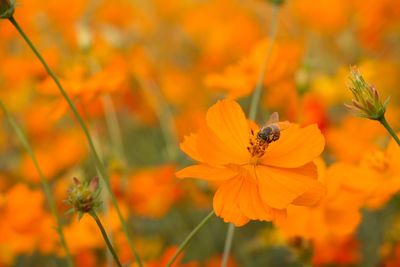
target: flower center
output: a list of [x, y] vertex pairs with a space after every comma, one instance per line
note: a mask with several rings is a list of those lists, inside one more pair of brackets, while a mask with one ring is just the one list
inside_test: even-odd
[[258, 159], [262, 157], [265, 153], [265, 151], [268, 146], [270, 142], [265, 138], [263, 138], [261, 129], [256, 135], [253, 129], [251, 129], [250, 134], [249, 145], [247, 148], [252, 157], [251, 161], [250, 159], [250, 164], [252, 164], [256, 165], [258, 161]]

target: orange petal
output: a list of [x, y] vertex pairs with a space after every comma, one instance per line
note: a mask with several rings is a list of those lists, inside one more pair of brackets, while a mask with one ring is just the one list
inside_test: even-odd
[[232, 100], [225, 99], [218, 102], [209, 109], [206, 116], [206, 121], [208, 126], [215, 134], [219, 139], [231, 149], [233, 153], [239, 157], [249, 158], [249, 154], [246, 147], [249, 145], [249, 132], [248, 123], [242, 109], [239, 104]]
[[[366, 204], [368, 208], [375, 209], [381, 208], [393, 195], [400, 191], [400, 177], [397, 175], [390, 178], [386, 178], [384, 182], [381, 181], [381, 183], [377, 184], [372, 194], [368, 199]], [[379, 177], [382, 179], [384, 177]]]
[[301, 195], [294, 199], [292, 203], [293, 205], [306, 206], [312, 206], [317, 204], [326, 194], [326, 188], [323, 184], [316, 182], [318, 183], [313, 184], [310, 189]]
[[346, 163], [338, 162], [329, 167], [327, 174], [328, 189], [330, 190], [329, 195], [335, 194], [337, 190], [345, 190], [360, 194], [369, 194], [378, 185], [382, 183], [380, 175], [375, 171], [367, 167], [361, 166], [357, 166]]
[[180, 147], [183, 152], [184, 152], [193, 159], [197, 161], [202, 161], [197, 149], [197, 134], [193, 134], [193, 133], [188, 136], [186, 136], [184, 137], [184, 141], [180, 143]]
[[243, 178], [237, 177], [226, 181], [220, 186], [214, 196], [213, 203], [213, 207], [215, 212], [217, 216], [221, 217], [226, 222], [231, 222], [237, 226], [241, 226], [247, 223], [250, 220], [238, 209], [237, 201], [241, 186], [243, 182]]
[[322, 152], [324, 148], [325, 142], [324, 138], [316, 124], [314, 124], [303, 128], [293, 125], [282, 131], [280, 139], [270, 144], [264, 156], [261, 160], [261, 163], [265, 165], [278, 167], [291, 168], [299, 167], [317, 158]]
[[255, 182], [252, 178], [247, 178], [243, 177], [243, 180], [237, 200], [240, 211], [247, 217], [253, 220], [257, 220], [270, 221], [274, 219], [271, 213], [271, 208], [265, 205], [261, 199], [257, 184]]
[[313, 188], [316, 188], [318, 183], [317, 179], [317, 171], [314, 163], [310, 163], [298, 168], [289, 169], [275, 168], [263, 166], [257, 166], [256, 169], [258, 183], [261, 196], [264, 202], [273, 208], [278, 209], [284, 209], [297, 198]]
[[228, 168], [222, 167], [214, 167], [209, 165], [203, 164], [196, 164], [198, 165], [193, 165], [185, 168], [175, 173], [177, 177], [182, 178], [196, 178], [209, 180], [220, 181], [226, 180], [232, 178], [238, 173]]
[[247, 159], [245, 156], [247, 155], [239, 155], [233, 152], [232, 148], [220, 140], [208, 127], [205, 126], [200, 128], [197, 138], [197, 150], [201, 158], [205, 162], [211, 165], [237, 164], [243, 164], [249, 161], [250, 154], [248, 152]]
[[331, 235], [335, 236], [340, 237], [346, 236], [354, 232], [361, 221], [361, 215], [359, 209], [350, 208], [344, 209], [330, 209], [328, 208], [325, 213], [325, 219], [327, 223], [330, 227]]

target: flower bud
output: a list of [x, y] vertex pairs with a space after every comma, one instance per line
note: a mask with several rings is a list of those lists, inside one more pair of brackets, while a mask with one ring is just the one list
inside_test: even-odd
[[0, 19], [6, 19], [10, 18], [14, 14], [15, 6], [15, 0], [0, 0]]
[[73, 185], [69, 188], [68, 192], [68, 196], [65, 202], [72, 207], [70, 211], [79, 213], [79, 220], [83, 215], [85, 213], [89, 213], [100, 206], [101, 206], [99, 183], [99, 178], [95, 177], [89, 182], [82, 182], [74, 176], [73, 181]]
[[383, 103], [380, 98], [378, 92], [374, 86], [367, 83], [362, 76], [357, 67], [351, 67], [350, 73], [350, 77], [349, 77], [351, 84], [349, 88], [353, 94], [354, 97], [351, 104], [345, 104], [345, 106], [352, 110], [356, 111], [358, 116], [374, 120], [379, 120], [384, 116], [388, 102], [389, 98]]

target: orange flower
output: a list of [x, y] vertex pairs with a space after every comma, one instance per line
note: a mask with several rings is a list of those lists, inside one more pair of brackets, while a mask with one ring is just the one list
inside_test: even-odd
[[[248, 55], [235, 64], [227, 66], [222, 73], [212, 73], [206, 76], [205, 82], [208, 87], [229, 92], [229, 98], [239, 98], [250, 94], [254, 89], [257, 82], [260, 71], [264, 62], [266, 48], [268, 47], [270, 40], [264, 39], [255, 44], [249, 55]], [[284, 40], [275, 43], [269, 61], [266, 72], [269, 74], [265, 76], [264, 84], [269, 87], [275, 85], [280, 82], [294, 79], [294, 74], [300, 63], [302, 52], [302, 44], [296, 41], [288, 40]]]
[[349, 186], [351, 189], [361, 191], [366, 193], [366, 206], [372, 209], [376, 209], [380, 208], [390, 200], [394, 194], [400, 191], [400, 179], [399, 175], [400, 165], [400, 149], [396, 142], [392, 139], [385, 151], [377, 150], [368, 151], [363, 157], [359, 168], [369, 173], [369, 176], [356, 177], [352, 179], [353, 183]]
[[362, 157], [362, 151], [367, 151], [373, 149], [380, 137], [384, 132], [383, 127], [373, 121], [366, 120], [350, 116], [344, 118], [341, 122], [339, 127], [329, 127], [326, 132], [327, 145], [336, 159], [342, 161], [352, 163], [359, 162]]
[[353, 1], [339, 0], [322, 0], [318, 1], [308, 0], [300, 0], [296, 1], [288, 1], [289, 7], [293, 13], [294, 16], [298, 18], [299, 22], [303, 25], [321, 33], [334, 33], [338, 32], [344, 28], [348, 23], [351, 7], [350, 3]]
[[288, 215], [288, 220], [278, 224], [279, 228], [286, 237], [301, 237], [314, 242], [314, 244], [322, 244], [329, 241], [338, 240], [343, 240], [353, 233], [356, 228], [361, 221], [361, 215], [359, 211], [363, 204], [366, 196], [366, 191], [352, 186], [355, 182], [353, 180], [357, 179], [358, 184], [362, 178], [364, 180], [369, 180], [371, 176], [369, 171], [344, 163], [335, 163], [327, 169], [321, 160], [318, 164], [319, 174], [327, 188], [327, 193], [324, 197], [318, 204], [311, 207], [303, 207], [289, 206], [287, 210]]
[[21, 253], [30, 253], [37, 250], [43, 253], [50, 253], [54, 252], [57, 246], [57, 235], [54, 229], [55, 224], [53, 218], [44, 210], [44, 196], [40, 191], [29, 189], [26, 185], [18, 184], [9, 189], [5, 196], [5, 200], [0, 207], [0, 214], [2, 218], [0, 225], [0, 244], [2, 244], [1, 251], [6, 251], [11, 255], [17, 255]]
[[[184, 31], [195, 43], [198, 48], [200, 67], [207, 69], [219, 67], [239, 54], [248, 50], [252, 43], [256, 41], [260, 35], [259, 25], [256, 20], [249, 11], [242, 3], [226, 0], [216, 0], [214, 1], [207, 1], [197, 2], [184, 12], [181, 23]], [[235, 45], [232, 45], [232, 40], [235, 40]]]
[[269, 144], [257, 138], [260, 128], [254, 123], [247, 121], [241, 107], [235, 102], [231, 100], [222, 100], [209, 109], [206, 116], [206, 124], [200, 128], [199, 132], [186, 137], [180, 148], [199, 163], [177, 172], [178, 177], [191, 177], [222, 182], [214, 197], [213, 204], [215, 213], [227, 222], [231, 222], [238, 226], [246, 224], [250, 219], [255, 220], [271, 221], [284, 218], [286, 214], [286, 209], [289, 204], [300, 205], [314, 205], [324, 193], [324, 188], [317, 180], [317, 172], [316, 167], [312, 160], [319, 156], [324, 147], [324, 139], [317, 127], [313, 125], [303, 128], [293, 124], [289, 124], [278, 140]]
[[360, 251], [360, 242], [352, 237], [346, 239], [342, 240], [327, 240], [327, 242], [320, 244], [316, 244], [314, 250], [312, 262], [312, 266], [327, 266], [330, 264], [335, 264], [332, 266], [360, 266], [356, 263], [359, 263], [361, 258]]
[[[166, 165], [151, 169], [146, 169], [142, 170], [130, 177], [128, 187], [128, 194], [130, 203], [134, 212], [141, 215], [156, 218], [161, 218], [168, 212], [171, 207], [180, 197], [180, 190], [175, 182], [176, 179], [174, 175], [175, 169], [174, 165]], [[153, 192], [150, 195], [149, 192]]]
[[66, 241], [70, 250], [73, 255], [78, 254], [83, 251], [94, 249], [98, 249], [103, 248], [104, 244], [102, 243], [102, 239], [100, 235], [95, 222], [88, 216], [83, 216], [79, 222], [75, 217], [72, 221], [72, 223], [65, 227], [64, 230]]
[[[48, 140], [43, 140], [35, 146], [34, 150], [39, 163], [46, 178], [51, 179], [67, 169], [72, 167], [85, 157], [85, 148], [82, 144], [84, 143], [82, 135], [74, 130], [72, 130], [60, 135], [51, 135], [52, 143], [49, 143]], [[25, 153], [22, 157], [20, 168], [21, 174], [27, 181], [34, 182], [40, 182], [40, 177], [29, 155]]]

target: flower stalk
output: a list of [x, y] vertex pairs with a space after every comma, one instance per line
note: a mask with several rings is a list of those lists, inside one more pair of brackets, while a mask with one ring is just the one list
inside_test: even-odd
[[121, 224], [122, 229], [127, 239], [131, 251], [134, 256], [137, 263], [141, 267], [142, 265], [140, 258], [134, 247], [133, 242], [130, 236], [127, 224], [126, 223], [119, 208], [117, 200], [114, 194], [113, 194], [111, 186], [109, 182], [109, 177], [107, 173], [104, 165], [95, 147], [93, 140], [87, 127], [85, 123], [80, 115], [71, 99], [61, 84], [59, 80], [55, 74], [48, 65], [40, 53], [33, 44], [29, 38], [22, 29], [14, 17], [10, 15], [9, 20], [19, 33], [31, 49], [46, 70], [57, 86], [60, 92], [68, 104], [73, 114], [77, 120], [83, 131], [87, 140], [90, 149], [94, 157], [96, 167], [100, 175], [101, 179], [103, 179], [106, 189], [110, 195], [111, 201], [116, 211]]
[[222, 255], [221, 267], [226, 267], [228, 263], [230, 251], [232, 246], [235, 228], [234, 224], [230, 223], [228, 227], [228, 229], [225, 242], [223, 256]]
[[264, 79], [269, 61], [271, 56], [273, 47], [276, 39], [278, 28], [278, 24], [279, 4], [273, 4], [272, 6], [271, 23], [269, 35], [269, 41], [268, 45], [266, 49], [265, 55], [261, 69], [258, 78], [256, 85], [255, 90], [252, 96], [251, 101], [249, 112], [249, 119], [253, 120], [256, 118], [258, 109], [259, 102], [262, 94]]
[[45, 177], [29, 142], [28, 139], [21, 128], [10, 114], [7, 109], [5, 105], [0, 101], [0, 107], [8, 120], [10, 124], [16, 133], [18, 138], [32, 160], [37, 171], [39, 175], [41, 184], [49, 206], [50, 211], [55, 219], [57, 224], [56, 231], [60, 239], [60, 242], [66, 254], [67, 263], [70, 267], [75, 266], [63, 232], [62, 227], [62, 222], [57, 210], [56, 206], [55, 201], [51, 192], [50, 186]]
[[382, 117], [377, 120], [384, 126], [384, 127], [387, 131], [389, 133], [399, 146], [400, 146], [400, 140], [398, 136], [395, 132], [391, 127], [387, 121], [385, 117], [386, 116], [382, 116]]
[[[269, 42], [265, 54], [265, 56], [261, 70], [259, 74], [255, 90], [252, 96], [248, 116], [250, 120], [255, 120], [256, 118], [260, 100], [262, 93], [263, 85], [269, 60], [271, 56], [273, 47], [275, 43], [277, 35], [278, 29], [278, 22], [279, 8], [282, 3], [283, 5], [283, 0], [278, 1], [272, 1], [272, 8], [271, 23], [269, 37]], [[229, 224], [226, 240], [224, 248], [223, 258], [221, 263], [221, 267], [226, 267], [228, 263], [229, 255], [231, 250], [235, 228], [234, 224]]]
[[168, 262], [166, 266], [167, 267], [173, 266], [172, 265], [180, 254], [186, 247], [197, 233], [213, 216], [214, 215], [214, 211], [212, 211], [192, 230], [190, 233], [180, 245], [178, 249]]
[[102, 204], [100, 197], [99, 178], [95, 177], [88, 182], [82, 182], [74, 176], [73, 181], [73, 185], [69, 188], [68, 193], [68, 197], [65, 202], [73, 207], [67, 212], [74, 212], [78, 213], [78, 220], [80, 220], [85, 213], [89, 214], [95, 221], [100, 230], [104, 240], [115, 261], [119, 267], [122, 266], [114, 249], [102, 224], [100, 220], [97, 215], [95, 210], [99, 208]]
[[[264, 78], [269, 60], [271, 55], [273, 46], [275, 42], [277, 33], [278, 25], [278, 15], [279, 7], [284, 1], [273, 2], [272, 9], [271, 27], [270, 31], [269, 36], [270, 37], [268, 46], [266, 52], [264, 61], [259, 75], [255, 90], [252, 96], [249, 113], [249, 119], [254, 120], [257, 114], [258, 107], [262, 92]], [[214, 211], [212, 211], [199, 224], [188, 236], [181, 244], [177, 251], [168, 263], [167, 267], [171, 266], [183, 249], [184, 249], [194, 236], [214, 214]], [[230, 224], [228, 230], [227, 239], [226, 239], [223, 257], [222, 266], [227, 266], [231, 247], [232, 246], [234, 231], [235, 228], [233, 224]]]
[[111, 243], [103, 226], [95, 211], [93, 210], [89, 212], [89, 214], [95, 221], [100, 230], [104, 240], [105, 240], [106, 244], [114, 259], [117, 265], [117, 266], [122, 267], [122, 266], [114, 249]]

